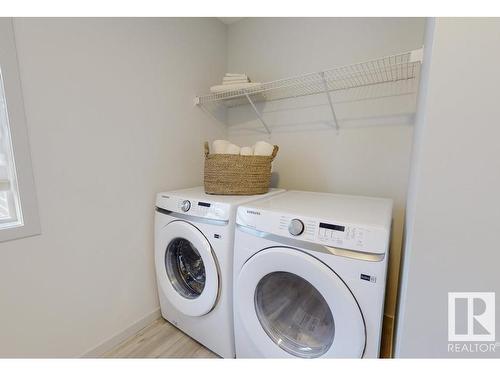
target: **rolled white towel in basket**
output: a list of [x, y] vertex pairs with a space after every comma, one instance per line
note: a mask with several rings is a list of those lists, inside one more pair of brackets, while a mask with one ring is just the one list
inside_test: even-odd
[[274, 146], [264, 141], [258, 141], [254, 146], [254, 150], [253, 154], [255, 155], [266, 156], [271, 156], [273, 152], [274, 148]]
[[225, 154], [226, 152], [227, 147], [230, 145], [230, 142], [226, 140], [214, 140], [212, 144], [212, 153], [217, 154]]
[[253, 155], [253, 149], [250, 147], [241, 147], [240, 151], [240, 155]]
[[239, 155], [240, 153], [240, 147], [236, 145], [232, 144], [229, 144], [226, 149], [225, 153], [228, 154], [232, 154]]

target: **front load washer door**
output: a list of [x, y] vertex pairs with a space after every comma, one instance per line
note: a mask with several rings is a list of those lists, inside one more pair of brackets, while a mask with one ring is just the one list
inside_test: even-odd
[[218, 271], [215, 258], [210, 244], [204, 235], [192, 224], [182, 221], [173, 221], [161, 229], [160, 236], [161, 245], [157, 250], [155, 255], [157, 275], [161, 291], [170, 302], [180, 311], [186, 315], [193, 316], [203, 316], [212, 310], [217, 300], [219, 285]]
[[241, 321], [245, 336], [257, 347], [263, 356], [272, 358], [287, 357], [309, 358], [362, 357], [366, 339], [365, 326], [361, 311], [352, 293], [339, 276], [321, 261], [302, 251], [283, 247], [276, 247], [263, 250], [255, 255], [246, 262], [238, 276], [235, 294], [235, 307]]

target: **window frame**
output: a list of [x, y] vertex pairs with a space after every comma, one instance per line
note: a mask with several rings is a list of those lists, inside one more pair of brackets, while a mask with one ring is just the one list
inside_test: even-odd
[[36, 192], [33, 174], [30, 149], [19, 70], [12, 18], [0, 18], [0, 65], [2, 69], [2, 74], [10, 134], [15, 167], [20, 205], [20, 210], [17, 214], [23, 218], [21, 225], [0, 229], [0, 242], [36, 235], [41, 233]]

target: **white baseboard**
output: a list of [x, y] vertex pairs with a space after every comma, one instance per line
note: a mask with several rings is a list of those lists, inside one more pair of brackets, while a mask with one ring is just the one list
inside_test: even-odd
[[128, 327], [124, 330], [107, 339], [92, 349], [83, 354], [81, 358], [93, 358], [100, 357], [104, 354], [130, 337], [134, 335], [160, 317], [161, 317], [161, 313], [159, 308], [158, 308], [137, 321]]

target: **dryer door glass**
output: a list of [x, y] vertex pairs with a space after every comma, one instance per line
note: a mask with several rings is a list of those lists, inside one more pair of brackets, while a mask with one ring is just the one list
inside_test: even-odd
[[266, 333], [276, 344], [289, 353], [298, 357], [307, 358], [319, 357], [328, 351], [333, 342], [335, 331], [333, 316], [328, 303], [313, 285], [304, 279], [292, 273], [279, 271], [268, 274], [260, 280], [255, 290], [254, 300], [257, 316]]
[[184, 238], [175, 238], [169, 244], [165, 256], [165, 264], [168, 277], [170, 281], [178, 293], [187, 298], [192, 299], [197, 298], [203, 291], [205, 285], [206, 275], [203, 261], [199, 253], [191, 242]]

